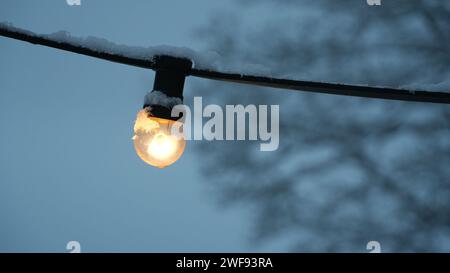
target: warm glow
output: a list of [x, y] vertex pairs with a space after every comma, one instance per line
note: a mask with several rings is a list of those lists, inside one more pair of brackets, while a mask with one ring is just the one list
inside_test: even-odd
[[136, 151], [140, 158], [147, 163], [158, 168], [163, 168], [172, 164], [179, 159], [183, 152], [185, 147], [185, 141], [183, 137], [179, 137], [171, 134], [171, 128], [176, 125], [178, 129], [181, 124], [177, 121], [168, 120], [149, 116], [147, 109], [143, 109], [138, 113], [134, 129], [135, 134], [133, 138]]

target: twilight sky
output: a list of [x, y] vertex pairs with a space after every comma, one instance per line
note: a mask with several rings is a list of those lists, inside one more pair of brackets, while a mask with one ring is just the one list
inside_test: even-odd
[[[155, 169], [142, 162], [135, 153], [131, 139], [134, 118], [142, 104], [143, 96], [153, 85], [153, 72], [16, 41], [0, 37], [0, 251], [40, 251], [65, 252], [66, 242], [73, 240], [80, 241], [83, 252], [118, 251], [172, 252], [179, 251], [252, 251], [265, 249], [253, 249], [247, 239], [249, 210], [225, 209], [219, 207], [207, 189], [199, 170], [200, 159], [195, 156], [196, 143], [189, 143], [182, 158], [175, 165], [163, 170]], [[142, 46], [161, 45], [185, 46], [201, 50], [205, 46], [195, 36], [195, 29], [207, 23], [212, 14], [219, 9], [233, 10], [232, 2], [200, 0], [190, 1], [180, 0], [138, 1], [82, 0], [81, 7], [68, 6], [64, 0], [29, 1], [21, 0], [2, 0], [0, 4], [0, 21], [9, 21], [19, 27], [42, 33], [66, 30], [77, 36], [98, 36], [117, 43]], [[184, 92], [191, 96], [193, 79], [189, 79]], [[271, 245], [270, 251], [282, 250]]]

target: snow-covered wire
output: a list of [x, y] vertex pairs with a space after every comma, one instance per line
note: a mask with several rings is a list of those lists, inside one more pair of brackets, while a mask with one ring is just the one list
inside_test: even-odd
[[188, 48], [163, 47], [151, 47], [147, 48], [118, 45], [103, 39], [94, 37], [82, 38], [74, 37], [66, 32], [59, 32], [48, 35], [42, 35], [18, 28], [8, 23], [0, 23], [0, 36], [8, 37], [14, 39], [59, 49], [115, 62], [138, 67], [156, 70], [159, 69], [153, 58], [159, 55], [165, 55], [189, 59], [194, 63], [194, 67], [186, 72], [187, 75], [209, 79], [285, 89], [361, 97], [397, 100], [408, 101], [441, 103], [450, 104], [450, 92], [441, 92], [403, 89], [384, 87], [377, 87], [361, 85], [352, 85], [332, 83], [305, 81], [250, 75], [239, 73], [218, 72], [208, 56], [203, 56]]

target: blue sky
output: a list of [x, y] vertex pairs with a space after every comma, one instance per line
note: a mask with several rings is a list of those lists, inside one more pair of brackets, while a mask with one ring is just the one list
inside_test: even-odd
[[[143, 97], [152, 87], [154, 74], [150, 71], [121, 65], [7, 39], [0, 38], [0, 53], [0, 251], [41, 251], [64, 252], [67, 241], [78, 240], [84, 252], [119, 251], [171, 252], [176, 251], [254, 251], [246, 238], [249, 231], [248, 210], [220, 208], [208, 191], [199, 169], [200, 160], [195, 152], [197, 143], [189, 143], [182, 158], [175, 165], [163, 170], [155, 169], [142, 162], [135, 153], [131, 139], [134, 118], [142, 103]], [[0, 21], [9, 21], [19, 27], [42, 33], [66, 30], [77, 36], [99, 36], [118, 43], [147, 46], [164, 44], [202, 49], [203, 45], [193, 33], [219, 9], [232, 9], [231, 2], [202, 0], [198, 1], [131, 1], [83, 0], [80, 7], [68, 6], [65, 0], [31, 1], [16, 0], [0, 1]], [[192, 94], [193, 79], [188, 79], [186, 94]]]

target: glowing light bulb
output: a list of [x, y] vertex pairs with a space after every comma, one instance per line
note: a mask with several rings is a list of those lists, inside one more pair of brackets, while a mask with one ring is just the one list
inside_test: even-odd
[[177, 133], [181, 127], [181, 122], [154, 117], [150, 115], [148, 109], [143, 109], [138, 113], [134, 128], [134, 146], [138, 155], [142, 160], [150, 165], [160, 168], [166, 167], [177, 161], [183, 153], [186, 143], [181, 133], [173, 135], [172, 130], [173, 126], [177, 126]]

